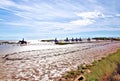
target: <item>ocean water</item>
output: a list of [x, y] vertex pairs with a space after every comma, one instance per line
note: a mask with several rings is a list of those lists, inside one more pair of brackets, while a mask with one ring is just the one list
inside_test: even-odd
[[[72, 70], [70, 69], [75, 69], [81, 64], [89, 64], [93, 62], [95, 60], [97, 60], [104, 56], [108, 55], [109, 53], [113, 52], [119, 48], [120, 48], [120, 41], [119, 43], [115, 42], [104, 42], [86, 43], [73, 44], [63, 45], [55, 45], [54, 43], [40, 42], [31, 42], [27, 45], [25, 45], [21, 46], [16, 44], [12, 45], [8, 44], [4, 45], [0, 45], [0, 55], [4, 58], [1, 58], [1, 65], [0, 71], [4, 71], [0, 73], [3, 73], [0, 77], [5, 77], [5, 80], [9, 79], [10, 77], [15, 76], [14, 80], [16, 81], [20, 79], [22, 76], [22, 78], [29, 77], [29, 79], [29, 81], [33, 80], [44, 81], [57, 81], [55, 80], [57, 77], [61, 77], [65, 72]], [[9, 55], [4, 55], [7, 54]], [[30, 77], [28, 76], [32, 76]]]
[[12, 44], [6, 44], [0, 45], [0, 55], [1, 55], [5, 54], [3, 55], [10, 54], [19, 52], [28, 51], [37, 50], [50, 49], [60, 48], [64, 48], [69, 47], [74, 45], [55, 45], [54, 43], [48, 42], [50, 43], [46, 42], [38, 42], [40, 43], [36, 42], [32, 42], [26, 45]]

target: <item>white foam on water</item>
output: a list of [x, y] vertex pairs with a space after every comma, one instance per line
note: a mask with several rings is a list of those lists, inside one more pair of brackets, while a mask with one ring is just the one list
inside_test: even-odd
[[4, 45], [0, 45], [0, 54], [8, 54], [20, 52], [27, 51], [37, 50], [50, 49], [60, 48], [64, 48], [74, 46], [72, 45], [56, 45], [53, 43], [47, 43], [42, 42], [38, 43], [32, 43], [28, 45], [18, 45], [16, 44], [12, 45], [8, 44]]

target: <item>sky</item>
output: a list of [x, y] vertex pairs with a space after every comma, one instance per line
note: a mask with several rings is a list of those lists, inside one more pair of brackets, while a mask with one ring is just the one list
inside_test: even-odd
[[0, 0], [0, 40], [16, 40], [24, 38], [27, 39], [44, 39], [59, 38], [63, 38], [70, 37], [68, 38], [77, 37], [120, 37], [120, 0]]

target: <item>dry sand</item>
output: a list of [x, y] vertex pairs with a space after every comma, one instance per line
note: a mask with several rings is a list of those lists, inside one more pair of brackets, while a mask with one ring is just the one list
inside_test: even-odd
[[74, 44], [71, 46], [68, 45], [61, 48], [56, 48], [46, 49], [36, 50], [24, 51], [12, 53], [6, 55], [2, 54], [0, 56], [0, 81], [56, 81], [56, 79], [60, 77], [66, 72], [71, 70], [72, 69], [76, 69], [77, 67], [78, 66], [82, 64], [89, 64], [95, 60], [98, 60], [102, 58], [102, 57], [106, 57], [109, 54], [114, 52], [118, 49], [120, 48], [120, 42], [101, 42], [97, 43], [90, 43]]

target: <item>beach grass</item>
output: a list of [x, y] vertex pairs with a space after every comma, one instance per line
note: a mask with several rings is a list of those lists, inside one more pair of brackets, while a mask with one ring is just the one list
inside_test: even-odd
[[[119, 49], [116, 53], [110, 54], [110, 55], [106, 57], [101, 59], [102, 60], [95, 61], [90, 65], [83, 65], [79, 66], [77, 70], [71, 70], [71, 71], [66, 73], [63, 77], [67, 79], [67, 81], [69, 77], [69, 79], [71, 81], [73, 80], [74, 81], [79, 75], [83, 75], [84, 76], [83, 80], [80, 80], [81, 81], [110, 81], [107, 79], [110, 79], [114, 77], [117, 78], [116, 77], [118, 78], [118, 73], [115, 74], [115, 71], [116, 73], [118, 69], [119, 70], [118, 67], [119, 64], [120, 66], [120, 51]], [[74, 78], [72, 79], [70, 79], [70, 78]], [[78, 79], [77, 81], [80, 81]], [[112, 75], [113, 77], [111, 77]], [[80, 76], [79, 78], [81, 78]], [[113, 75], [114, 73], [114, 76]], [[120, 79], [118, 80], [119, 81]]]
[[118, 67], [118, 64], [120, 64], [120, 50], [116, 51], [118, 52], [112, 54], [105, 58], [100, 61], [97, 61], [93, 62], [93, 66], [90, 68], [91, 72], [92, 73], [88, 73], [84, 75], [87, 81], [101, 81], [107, 77], [107, 79], [109, 75], [110, 76], [113, 72], [114, 74], [114, 70], [115, 72]]

